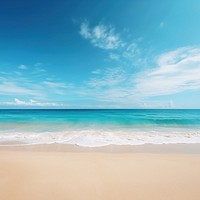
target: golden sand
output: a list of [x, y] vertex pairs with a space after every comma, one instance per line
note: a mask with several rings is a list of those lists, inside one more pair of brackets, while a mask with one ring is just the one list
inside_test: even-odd
[[200, 154], [172, 153], [117, 153], [95, 152], [48, 152], [26, 151], [16, 151], [0, 150], [0, 200], [135, 200], [200, 200]]

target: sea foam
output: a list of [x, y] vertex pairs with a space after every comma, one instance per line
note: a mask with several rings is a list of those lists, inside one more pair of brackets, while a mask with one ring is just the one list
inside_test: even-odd
[[21, 142], [29, 144], [48, 144], [52, 143], [71, 144], [75, 144], [81, 146], [90, 147], [94, 147], [110, 145], [112, 144], [117, 145], [131, 145], [154, 144], [167, 144], [190, 143], [200, 143], [200, 131], [198, 130], [173, 129], [167, 128], [169, 129], [151, 130], [145, 131], [131, 130], [133, 131], [127, 130], [98, 130], [92, 129], [78, 130], [74, 131], [72, 130], [60, 132], [14, 132], [6, 133], [0, 132], [0, 141], [12, 141]]
[[47, 144], [52, 143], [73, 144], [90, 147], [103, 146], [112, 144], [119, 145], [131, 145], [154, 144], [165, 144], [188, 143], [200, 143], [200, 110], [0, 110], [0, 142], [15, 141], [19, 143], [34, 144]]

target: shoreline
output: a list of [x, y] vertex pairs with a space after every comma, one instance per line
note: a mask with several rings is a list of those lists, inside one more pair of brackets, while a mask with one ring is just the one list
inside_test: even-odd
[[82, 153], [93, 152], [114, 153], [167, 153], [189, 154], [200, 154], [200, 144], [154, 144], [132, 145], [110, 145], [98, 147], [84, 147], [72, 144], [62, 144], [58, 143], [48, 144], [31, 144], [15, 142], [1, 142], [0, 145], [0, 151], [4, 150], [9, 151], [24, 151], [45, 152], [73, 152]]

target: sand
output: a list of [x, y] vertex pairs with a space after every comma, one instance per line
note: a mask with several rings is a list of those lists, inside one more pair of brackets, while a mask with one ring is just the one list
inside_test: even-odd
[[39, 147], [40, 151], [26, 151], [22, 149], [17, 150], [3, 149], [0, 150], [0, 200], [135, 200], [200, 200], [200, 154], [189, 153], [165, 152], [129, 152], [100, 152], [91, 150], [83, 152], [81, 151], [42, 151]]

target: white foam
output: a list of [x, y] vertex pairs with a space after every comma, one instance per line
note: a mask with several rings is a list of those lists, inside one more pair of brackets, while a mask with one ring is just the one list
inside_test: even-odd
[[0, 142], [11, 141], [16, 141], [25, 143], [30, 144], [47, 144], [52, 143], [73, 144], [80, 145], [78, 146], [93, 147], [104, 146], [112, 144], [117, 145], [130, 145], [153, 144], [167, 144], [190, 143], [200, 143], [200, 130], [179, 129], [169, 128], [150, 130], [146, 129], [142, 130], [111, 130], [97, 129], [93, 128], [93, 129], [72, 130], [67, 130], [59, 132], [0, 132]]

